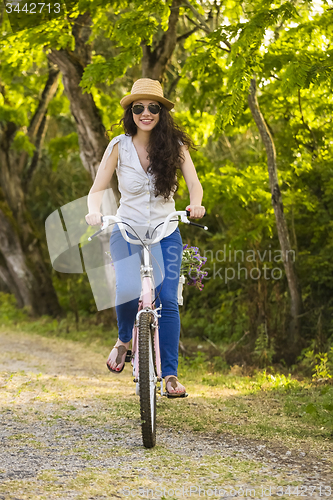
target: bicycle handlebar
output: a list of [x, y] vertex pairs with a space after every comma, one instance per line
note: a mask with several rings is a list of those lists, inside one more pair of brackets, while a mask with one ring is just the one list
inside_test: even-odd
[[[158, 242], [164, 238], [168, 225], [172, 217], [177, 216], [181, 217], [180, 221], [184, 223], [191, 224], [204, 229], [204, 230], [208, 230], [208, 226], [203, 226], [199, 224], [191, 222], [186, 217], [190, 215], [190, 211], [186, 210], [184, 211], [177, 211], [173, 212], [168, 215], [163, 223], [163, 228], [161, 234], [154, 239], [150, 244], [152, 245]], [[115, 216], [101, 216], [102, 227], [98, 231], [88, 238], [88, 241], [90, 241], [96, 236], [106, 229], [109, 225], [109, 221], [113, 221], [118, 224], [119, 228], [124, 239], [128, 242], [132, 244], [141, 244], [141, 240], [136, 241], [129, 238], [125, 231], [124, 227], [124, 223], [119, 217]], [[143, 239], [144, 243], [148, 241], [147, 239]], [[206, 211], [204, 215], [206, 215]]]

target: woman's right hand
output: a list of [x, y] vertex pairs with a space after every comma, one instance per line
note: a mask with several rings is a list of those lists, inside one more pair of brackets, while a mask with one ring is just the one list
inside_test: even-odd
[[98, 212], [92, 212], [94, 213], [90, 213], [85, 216], [85, 221], [86, 219], [87, 224], [94, 226], [97, 225], [101, 225], [102, 223], [101, 221], [102, 213]]

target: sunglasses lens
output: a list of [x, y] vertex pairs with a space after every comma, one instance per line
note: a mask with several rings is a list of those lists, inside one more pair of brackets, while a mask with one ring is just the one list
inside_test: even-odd
[[144, 110], [144, 106], [139, 104], [132, 106], [133, 113], [137, 115], [142, 113]]
[[148, 105], [148, 110], [153, 114], [158, 114], [160, 111], [160, 106], [156, 104], [152, 104]]
[[[137, 115], [141, 114], [144, 110], [144, 106], [140, 104], [137, 104], [132, 106], [133, 113]], [[153, 114], [158, 114], [160, 111], [160, 106], [156, 104], [149, 104], [148, 107], [149, 112], [150, 112]]]

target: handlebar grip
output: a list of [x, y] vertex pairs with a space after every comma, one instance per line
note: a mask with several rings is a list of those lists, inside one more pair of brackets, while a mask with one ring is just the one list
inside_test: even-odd
[[[190, 216], [190, 211], [188, 210], [186, 210], [186, 216]], [[206, 216], [207, 212], [206, 209], [203, 217]]]
[[[101, 217], [101, 224], [103, 224], [103, 214]], [[87, 225], [90, 225], [86, 220], [85, 221]]]

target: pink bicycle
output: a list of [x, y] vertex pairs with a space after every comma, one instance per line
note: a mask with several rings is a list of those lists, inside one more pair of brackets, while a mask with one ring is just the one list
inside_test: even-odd
[[[108, 227], [110, 223], [117, 223], [124, 239], [131, 244], [143, 245], [143, 259], [140, 270], [142, 286], [138, 310], [133, 328], [132, 343], [132, 349], [127, 352], [126, 361], [132, 363], [134, 380], [136, 384], [136, 393], [140, 398], [141, 423], [143, 444], [147, 448], [153, 448], [156, 443], [156, 395], [158, 381], [160, 385], [160, 395], [170, 397], [167, 392], [163, 392], [163, 382], [161, 370], [161, 364], [158, 332], [160, 312], [162, 308], [162, 304], [155, 309], [155, 290], [150, 247], [162, 240], [165, 235], [169, 222], [177, 220], [181, 222], [194, 225], [207, 230], [207, 226], [199, 225], [188, 220], [189, 211], [174, 211], [165, 218], [161, 234], [152, 240], [147, 238], [135, 240], [129, 238], [124, 227], [126, 223], [116, 216], [103, 216], [101, 229], [89, 237], [89, 241]], [[185, 280], [181, 279], [178, 289], [178, 300], [181, 296], [182, 285]], [[187, 396], [186, 392], [183, 397]]]

